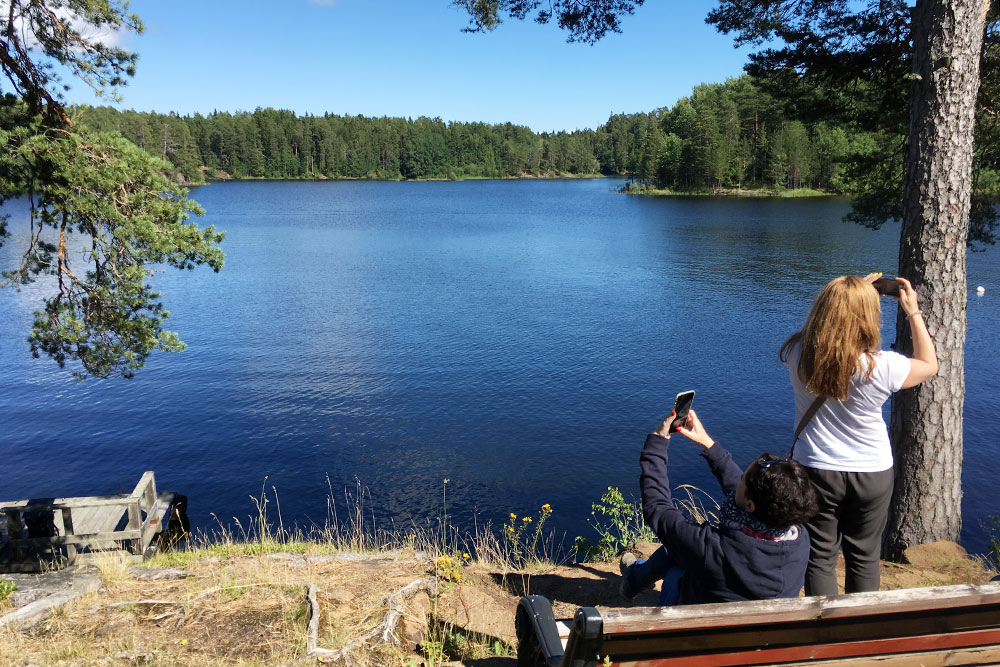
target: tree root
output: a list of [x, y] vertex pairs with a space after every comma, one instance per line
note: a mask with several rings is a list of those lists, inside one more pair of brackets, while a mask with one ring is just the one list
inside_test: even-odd
[[337, 650], [323, 649], [318, 646], [318, 634], [320, 618], [320, 610], [316, 594], [316, 587], [312, 582], [308, 586], [307, 596], [310, 612], [308, 631], [306, 660], [316, 659], [325, 663], [343, 661], [348, 665], [353, 664], [351, 652], [373, 640], [374, 645], [385, 643], [399, 644], [395, 630], [404, 610], [403, 605], [405, 601], [412, 598], [420, 591], [425, 591], [430, 595], [435, 595], [437, 591], [437, 578], [429, 577], [416, 580], [386, 597], [385, 603], [388, 608], [380, 624], [360, 637], [356, 638]]

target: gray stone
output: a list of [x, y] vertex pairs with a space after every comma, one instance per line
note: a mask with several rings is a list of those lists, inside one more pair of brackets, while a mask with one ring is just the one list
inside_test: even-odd
[[177, 568], [153, 568], [131, 567], [128, 570], [130, 575], [134, 578], [140, 580], [170, 580], [181, 579], [193, 576], [193, 573]]
[[40, 574], [5, 574], [3, 578], [16, 584], [17, 589], [12, 596], [16, 609], [0, 618], [0, 627], [11, 626], [32, 627], [49, 616], [53, 608], [60, 606], [86, 593], [98, 590], [102, 583], [97, 568], [91, 565], [71, 568]]
[[281, 553], [275, 553], [264, 556], [269, 560], [282, 562], [290, 567], [298, 567], [296, 568], [306, 567], [308, 563], [307, 557], [299, 554]]
[[22, 607], [37, 600], [48, 596], [51, 593], [39, 588], [31, 588], [23, 590], [16, 590], [10, 597], [12, 603], [15, 608]]
[[152, 662], [154, 658], [153, 653], [142, 653], [120, 652], [112, 655], [111, 658], [121, 660], [125, 660], [141, 664]]
[[57, 593], [32, 602], [12, 612], [0, 617], [0, 628], [11, 626], [19, 626], [23, 629], [29, 629], [45, 620], [51, 613], [52, 609], [64, 605], [82, 595], [73, 591], [68, 592]]

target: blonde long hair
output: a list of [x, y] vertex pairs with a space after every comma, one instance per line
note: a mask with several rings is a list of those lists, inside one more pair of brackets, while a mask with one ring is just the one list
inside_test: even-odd
[[[869, 281], [853, 276], [842, 276], [829, 282], [817, 295], [803, 328], [791, 336], [781, 347], [779, 357], [784, 363], [794, 345], [799, 344], [801, 348], [797, 371], [799, 377], [809, 391], [816, 395], [845, 400], [853, 376], [863, 369], [865, 381], [870, 380], [875, 368], [874, 354], [881, 349], [880, 332], [881, 314], [878, 294]], [[867, 363], [862, 365], [862, 356], [866, 357]]]

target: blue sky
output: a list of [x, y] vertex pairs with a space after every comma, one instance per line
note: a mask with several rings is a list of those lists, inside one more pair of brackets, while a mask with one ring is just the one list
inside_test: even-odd
[[[445, 0], [298, 0], [229, 2], [216, 0], [133, 0], [131, 7], [145, 21], [145, 34], [124, 39], [123, 45], [141, 54], [137, 75], [124, 90], [119, 108], [187, 114], [245, 110], [263, 107], [290, 109], [298, 113], [441, 118], [447, 121], [513, 122], [540, 131], [594, 128], [614, 113], [647, 111], [672, 104], [701, 82], [719, 82], [741, 73], [748, 49], [734, 50], [731, 38], [717, 33], [703, 20], [715, 3], [651, 0], [623, 22], [624, 34], [611, 34], [594, 46], [566, 43], [566, 34], [554, 24], [542, 26], [530, 21], [508, 21], [492, 34], [461, 33], [468, 17]], [[78, 82], [68, 97], [71, 102], [101, 103]]]

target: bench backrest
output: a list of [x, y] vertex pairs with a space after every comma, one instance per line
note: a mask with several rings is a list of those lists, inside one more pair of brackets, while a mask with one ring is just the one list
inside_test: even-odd
[[[905, 664], [911, 655], [915, 664], [983, 664], [1000, 661], [1000, 583], [901, 590], [850, 595], [673, 607], [598, 610], [592, 607], [579, 608], [572, 622], [560, 632], [547, 600], [539, 596], [523, 597], [518, 612], [519, 666], [539, 665], [577, 667], [602, 664], [623, 665], [756, 665], [840, 659], [845, 664], [858, 664], [867, 657], [879, 662], [887, 656], [897, 656], [892, 664]], [[948, 663], [929, 658], [948, 655]], [[557, 645], [552, 637], [562, 635]]]

